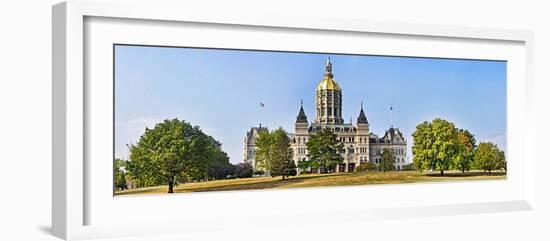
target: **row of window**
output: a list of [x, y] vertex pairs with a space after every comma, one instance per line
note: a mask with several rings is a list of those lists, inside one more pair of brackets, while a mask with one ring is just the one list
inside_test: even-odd
[[343, 142], [354, 142], [355, 138], [354, 140], [354, 137], [337, 137], [337, 140]]
[[[405, 158], [396, 158], [398, 157], [394, 158], [394, 162], [397, 163], [405, 163]], [[380, 162], [381, 164], [382, 159], [380, 158], [375, 158], [375, 163], [379, 164]]]
[[[366, 147], [362, 147], [358, 148], [349, 148], [347, 149], [347, 153], [352, 154], [356, 152], [363, 154], [368, 153], [368, 148]], [[299, 147], [295, 149], [295, 152], [298, 154], [307, 154], [307, 148], [305, 147]], [[346, 149], [344, 148], [340, 149], [338, 151], [339, 154], [344, 154], [346, 153]]]
[[[343, 127], [345, 128], [336, 127], [334, 128], [328, 128], [333, 132], [338, 132], [336, 133], [343, 132], [352, 132], [356, 129], [355, 128]], [[326, 128], [319, 127], [321, 126], [318, 126], [310, 128], [310, 131], [320, 131]], [[322, 119], [321, 122], [323, 122]]]
[[[355, 138], [353, 137], [337, 137], [337, 140], [343, 142], [351, 143], [355, 142]], [[305, 143], [307, 142], [307, 138], [305, 137], [296, 137], [298, 138], [293, 138], [293, 143]], [[365, 142], [369, 139], [365, 137], [359, 137], [360, 143], [367, 143]]]
[[[326, 97], [328, 96], [327, 93], [329, 91], [323, 90], [322, 90], [320, 94], [319, 94], [316, 96], [322, 97]], [[336, 97], [340, 96], [340, 93], [339, 92], [331, 91], [330, 93], [331, 95], [329, 96], [334, 96]]]
[[304, 147], [298, 147], [300, 148], [296, 148], [297, 155], [298, 154], [307, 154], [307, 149]]
[[[406, 152], [405, 149], [392, 149], [393, 154], [396, 155], [405, 155]], [[377, 149], [376, 151], [375, 149], [375, 154], [378, 155], [382, 155], [383, 151], [383, 149]]]
[[[321, 115], [320, 113], [321, 116], [326, 116], [326, 115], [330, 116], [333, 115], [333, 109], [331, 108], [327, 108], [329, 109], [322, 108], [320, 111]], [[334, 109], [334, 114], [339, 114], [337, 115], [341, 116], [341, 110], [340, 110], [337, 108]]]
[[293, 143], [306, 143], [307, 141], [308, 140], [304, 137], [299, 137], [297, 138], [293, 138]]

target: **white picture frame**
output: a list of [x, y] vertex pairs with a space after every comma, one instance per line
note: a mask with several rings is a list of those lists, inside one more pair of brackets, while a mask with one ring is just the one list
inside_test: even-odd
[[[532, 209], [534, 190], [535, 157], [529, 149], [534, 147], [534, 136], [530, 128], [532, 80], [533, 34], [528, 31], [488, 29], [400, 23], [360, 21], [345, 19], [317, 19], [286, 16], [251, 15], [210, 15], [206, 12], [186, 8], [185, 3], [175, 1], [162, 4], [138, 2], [132, 3], [120, 1], [100, 2], [73, 0], [53, 6], [53, 112], [52, 225], [54, 235], [66, 239], [76, 239], [130, 235], [201, 231], [236, 227], [254, 216], [256, 225], [283, 222], [287, 225], [299, 225], [304, 222], [329, 222], [356, 221], [377, 219], [524, 210]], [[508, 81], [508, 109], [509, 177], [504, 182], [481, 182], [378, 186], [254, 192], [233, 192], [132, 198], [109, 204], [111, 196], [98, 199], [93, 198], [113, 189], [109, 186], [91, 185], [87, 178], [105, 174], [105, 168], [87, 161], [96, 141], [87, 139], [99, 120], [112, 117], [93, 111], [98, 104], [108, 105], [109, 98], [100, 103], [94, 96], [97, 92], [86, 92], [90, 89], [102, 90], [109, 87], [84, 81], [89, 77], [85, 68], [96, 68], [96, 60], [88, 60], [91, 47], [96, 58], [106, 58], [101, 43], [126, 41], [106, 33], [115, 29], [132, 44], [182, 45], [176, 36], [173, 41], [145, 37], [139, 33], [133, 34], [128, 23], [134, 26], [144, 25], [151, 31], [166, 31], [162, 25], [180, 28], [180, 24], [206, 24], [196, 31], [206, 31], [213, 27], [212, 31], [240, 31], [244, 30], [259, 38], [258, 31], [278, 35], [290, 32], [306, 35], [311, 32], [320, 35], [334, 34], [333, 38], [344, 38], [350, 34], [383, 36], [414, 41], [435, 41], [443, 45], [431, 49], [413, 50], [411, 46], [404, 43], [391, 52], [390, 48], [377, 54], [441, 57], [441, 49], [454, 45], [460, 50], [448, 52], [444, 57], [504, 59], [513, 63]], [[301, 201], [326, 196], [337, 196], [343, 200], [374, 192], [381, 193], [382, 199], [369, 203], [377, 206], [369, 208], [358, 207], [353, 211], [335, 207], [331, 210], [315, 211], [315, 204], [307, 210], [295, 210], [292, 205], [272, 210], [265, 210], [247, 217], [230, 211], [214, 210], [220, 218], [218, 222], [205, 221], [203, 209], [213, 200], [224, 200], [233, 206], [248, 200], [267, 201], [276, 199], [283, 195], [292, 195]], [[481, 196], [457, 198], [450, 194], [438, 201], [427, 201], [412, 198], [408, 202], [388, 200], [397, 193], [414, 190], [429, 197], [438, 192], [444, 193], [451, 186], [455, 193], [476, 191]], [[160, 209], [150, 208], [160, 204], [180, 205], [184, 208], [193, 206], [194, 210], [186, 213], [187, 219], [155, 215]], [[146, 205], [151, 209], [141, 212], [142, 218], [129, 215], [128, 210]], [[129, 209], [121, 215], [113, 215], [112, 223], [105, 219], [115, 207]], [[286, 42], [274, 49], [305, 50], [297, 41], [295, 47]], [[284, 210], [300, 216], [290, 221], [279, 215]], [[502, 188], [502, 194], [481, 193], [492, 188]], [[136, 220], [150, 224], [137, 228], [131, 223]], [[322, 47], [311, 45], [309, 51], [329, 51]], [[176, 230], [168, 223], [178, 221], [182, 227]], [[232, 222], [222, 219], [223, 215], [232, 215]], [[350, 45], [348, 51], [355, 53], [359, 50]], [[215, 47], [217, 43], [213, 42], [201, 47]], [[87, 28], [86, 24], [98, 24], [93, 29]], [[263, 47], [248, 43], [251, 49]], [[329, 221], [320, 217], [328, 215], [333, 218]], [[333, 45], [333, 51], [342, 52], [345, 48], [335, 50]], [[235, 42], [233, 47], [238, 48], [240, 43]], [[90, 174], [91, 169], [100, 171]], [[498, 47], [498, 42], [507, 47]], [[97, 44], [88, 45], [90, 40]], [[110, 73], [102, 70], [96, 73]], [[91, 219], [95, 214], [97, 221]], [[150, 11], [153, 6], [157, 11]], [[108, 175], [105, 181], [110, 182]]]

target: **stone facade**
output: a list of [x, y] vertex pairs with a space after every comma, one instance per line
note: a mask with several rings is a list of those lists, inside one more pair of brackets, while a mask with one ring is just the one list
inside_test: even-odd
[[[369, 124], [362, 103], [355, 126], [352, 122], [345, 123], [342, 117], [342, 89], [333, 77], [331, 60], [328, 59], [325, 66], [325, 73], [316, 90], [316, 114], [314, 122], [309, 123], [302, 104], [295, 122], [295, 133], [289, 133], [291, 140], [291, 146], [294, 152], [294, 160], [296, 164], [300, 161], [307, 160], [307, 149], [306, 144], [310, 136], [323, 129], [330, 129], [337, 135], [337, 139], [343, 143], [343, 148], [339, 152], [345, 161], [336, 168], [336, 172], [349, 172], [355, 170], [356, 167], [367, 162], [376, 163], [380, 162], [382, 150], [388, 148], [394, 152], [395, 160], [395, 170], [402, 170], [403, 165], [407, 162], [406, 150], [407, 148], [407, 143], [402, 133], [399, 129], [392, 126], [386, 131], [385, 135], [381, 138], [374, 134], [369, 132]], [[244, 161], [255, 166], [255, 139], [262, 127], [253, 127], [247, 134], [245, 138], [244, 153]]]
[[248, 131], [245, 137], [244, 144], [245, 142], [244, 151], [244, 162], [247, 163], [251, 164], [255, 171], [256, 169], [255, 161], [256, 151], [256, 139], [258, 136], [260, 131], [265, 131], [269, 130], [267, 128], [260, 125], [259, 127], [252, 127], [250, 131]]

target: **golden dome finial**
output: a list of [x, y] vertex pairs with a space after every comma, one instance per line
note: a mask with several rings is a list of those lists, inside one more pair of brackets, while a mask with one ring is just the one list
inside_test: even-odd
[[332, 90], [341, 91], [341, 89], [337, 82], [333, 79], [332, 68], [332, 64], [330, 58], [331, 57], [328, 57], [325, 64], [325, 71], [323, 79], [322, 79], [317, 88], [318, 92], [320, 90]]

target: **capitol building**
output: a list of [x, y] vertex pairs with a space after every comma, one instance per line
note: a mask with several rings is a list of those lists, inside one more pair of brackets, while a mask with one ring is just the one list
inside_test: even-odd
[[[370, 132], [368, 119], [363, 108], [363, 103], [360, 103], [360, 109], [355, 126], [352, 122], [346, 123], [342, 117], [342, 106], [343, 90], [335, 79], [332, 70], [332, 64], [329, 57], [326, 62], [324, 76], [320, 81], [316, 89], [316, 99], [315, 97], [316, 109], [315, 118], [313, 122], [309, 122], [302, 103], [295, 121], [295, 126], [294, 133], [289, 133], [291, 141], [291, 146], [296, 164], [300, 161], [307, 160], [307, 148], [306, 144], [310, 136], [323, 129], [329, 129], [337, 135], [337, 140], [343, 143], [343, 148], [338, 151], [343, 158], [343, 162], [335, 168], [336, 172], [353, 172], [357, 166], [367, 162], [376, 163], [380, 163], [382, 158], [382, 151], [387, 148], [394, 152], [395, 162], [394, 166], [395, 170], [402, 170], [404, 164], [406, 163], [407, 143], [402, 132], [391, 125], [382, 137]], [[250, 164], [255, 168], [255, 158], [256, 150], [255, 141], [260, 131], [269, 130], [261, 125], [258, 127], [253, 127], [247, 132], [244, 142], [244, 162]], [[320, 170], [311, 170], [315, 172]]]

